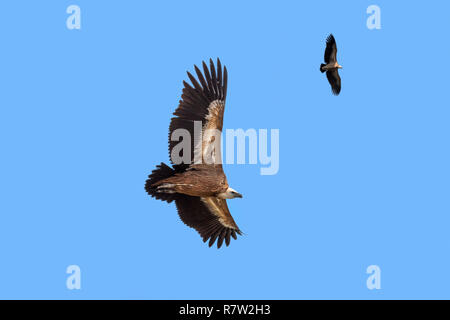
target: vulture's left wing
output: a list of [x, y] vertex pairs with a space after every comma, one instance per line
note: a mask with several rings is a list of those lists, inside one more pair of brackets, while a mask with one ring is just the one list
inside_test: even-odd
[[185, 224], [197, 230], [205, 243], [209, 238], [209, 246], [211, 247], [217, 239], [217, 247], [220, 248], [224, 241], [227, 246], [229, 245], [231, 238], [237, 239], [237, 234], [241, 235], [241, 232], [236, 224], [229, 211], [226, 200], [214, 197], [196, 197], [179, 194], [175, 200], [178, 212], [181, 219]]
[[[221, 135], [227, 88], [227, 69], [222, 67], [219, 59], [217, 59], [217, 70], [211, 59], [209, 70], [205, 62], [202, 63], [203, 71], [203, 75], [199, 68], [195, 66], [198, 82], [191, 73], [187, 73], [192, 83], [192, 86], [183, 80], [184, 86], [180, 102], [178, 107], [174, 113], [175, 117], [172, 118], [169, 129], [169, 150], [171, 162], [175, 165], [189, 166], [194, 163], [213, 164], [221, 164], [220, 143]], [[178, 129], [185, 129], [178, 132], [180, 133], [187, 131], [190, 135], [190, 155], [184, 154], [184, 150], [181, 152], [176, 146], [180, 143], [179, 138], [175, 132]]]
[[341, 79], [340, 77], [337, 69], [332, 69], [334, 70], [328, 71], [327, 70], [326, 75], [329, 82], [331, 86], [333, 94], [336, 95], [337, 95], [340, 93], [341, 89]]

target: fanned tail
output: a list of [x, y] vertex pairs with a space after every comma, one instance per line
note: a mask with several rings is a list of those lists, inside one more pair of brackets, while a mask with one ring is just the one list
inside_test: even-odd
[[161, 164], [156, 167], [148, 177], [145, 184], [145, 189], [148, 194], [153, 197], [159, 200], [166, 201], [169, 203], [176, 199], [176, 194], [172, 192], [166, 192], [162, 189], [154, 185], [156, 183], [172, 176], [177, 172], [162, 162]]

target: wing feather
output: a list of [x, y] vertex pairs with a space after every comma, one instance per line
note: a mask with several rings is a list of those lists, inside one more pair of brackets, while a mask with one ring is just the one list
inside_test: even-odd
[[203, 70], [207, 83], [207, 85], [210, 91], [210, 97], [215, 97], [216, 95], [216, 90], [217, 90], [214, 86], [213, 80], [212, 79], [208, 68], [205, 62], [204, 61], [202, 62]]
[[217, 246], [219, 249], [222, 245], [225, 237], [226, 231], [226, 229], [222, 229], [218, 238], [217, 242]]
[[217, 65], [217, 69], [218, 73], [217, 75], [218, 79], [217, 86], [218, 98], [221, 100], [223, 100], [223, 88], [222, 71], [222, 67], [220, 61], [221, 60], [218, 60]]
[[216, 69], [212, 60], [211, 58], [210, 60], [210, 67], [212, 79], [212, 87], [214, 90], [216, 94], [218, 99], [220, 99], [219, 93], [218, 82], [216, 74]]
[[223, 94], [223, 101], [226, 101], [227, 91], [227, 85], [228, 75], [226, 66], [224, 66], [223, 84], [222, 90]]

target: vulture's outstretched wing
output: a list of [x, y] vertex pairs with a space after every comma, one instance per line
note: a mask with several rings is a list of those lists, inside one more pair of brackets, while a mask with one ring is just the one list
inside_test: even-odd
[[[211, 59], [209, 70], [205, 62], [202, 63], [203, 70], [203, 74], [197, 66], [194, 66], [198, 78], [198, 82], [189, 72], [187, 73], [192, 85], [192, 86], [183, 80], [184, 87], [182, 93], [181, 99], [172, 119], [169, 128], [169, 151], [171, 162], [175, 165], [184, 166], [186, 167], [194, 163], [221, 164], [220, 143], [224, 112], [227, 89], [227, 69], [222, 67], [219, 59], [217, 59], [217, 70]], [[189, 158], [181, 151], [173, 148], [183, 139], [172, 135], [176, 129], [186, 129], [190, 134], [190, 143], [191, 149]], [[203, 132], [203, 140], [200, 141], [200, 128]], [[174, 137], [176, 141], [171, 141]]]
[[333, 94], [338, 96], [341, 90], [341, 79], [338, 72], [338, 69], [332, 69], [334, 70], [327, 71], [326, 74], [328, 80], [331, 86]]
[[214, 197], [196, 197], [179, 194], [175, 200], [178, 212], [181, 219], [185, 224], [197, 230], [205, 243], [209, 238], [209, 246], [211, 247], [217, 239], [217, 247], [220, 248], [225, 240], [225, 244], [228, 246], [232, 237], [237, 240], [237, 234], [241, 235], [241, 232], [236, 224], [229, 211], [226, 200]]
[[326, 63], [327, 64], [331, 62], [336, 62], [337, 48], [334, 36], [331, 34], [327, 37], [326, 42], [326, 47], [324, 55], [324, 60]]

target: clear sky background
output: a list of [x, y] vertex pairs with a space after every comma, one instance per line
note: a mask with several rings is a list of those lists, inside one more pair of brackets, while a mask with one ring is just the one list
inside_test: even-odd
[[[450, 6], [448, 1], [354, 1], [345, 4], [332, 1], [186, 1], [3, 1], [0, 5], [0, 298], [108, 299], [113, 298], [164, 299], [272, 299], [335, 298], [343, 299], [450, 298], [449, 216], [450, 204], [448, 71], [446, 65], [450, 50], [448, 38]], [[151, 199], [144, 191], [145, 178], [160, 161], [168, 162], [167, 135], [170, 118], [180, 98], [185, 72], [208, 58], [220, 58], [230, 71], [224, 128], [280, 129], [280, 170], [276, 176], [260, 176], [260, 165], [227, 165], [225, 169], [231, 186], [244, 194], [244, 198], [229, 201], [230, 210], [245, 235], [220, 250], [203, 244], [199, 235], [180, 222], [174, 205]], [[325, 76], [319, 72], [327, 36], [331, 32], [337, 37], [339, 62], [343, 65], [341, 96], [333, 97]], [[66, 289], [66, 267], [75, 264], [81, 267], [81, 290]], [[67, 7], [73, 3], [81, 7], [81, 30], [66, 29]], [[381, 30], [368, 30], [366, 8], [373, 3], [381, 7]], [[381, 290], [368, 290], [366, 269], [370, 264], [381, 267]]]

